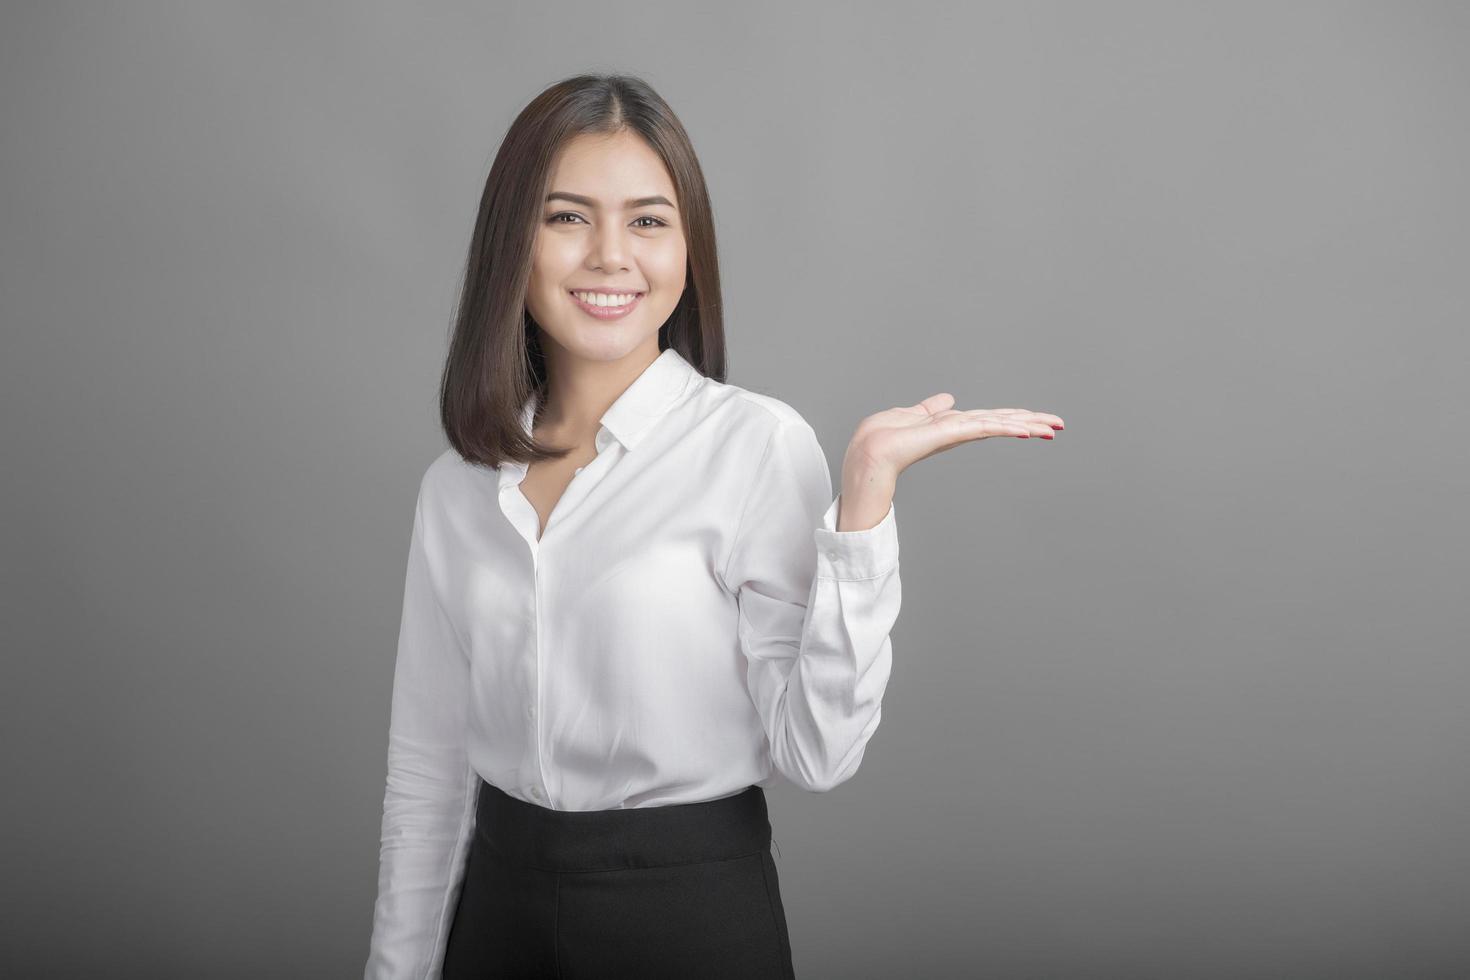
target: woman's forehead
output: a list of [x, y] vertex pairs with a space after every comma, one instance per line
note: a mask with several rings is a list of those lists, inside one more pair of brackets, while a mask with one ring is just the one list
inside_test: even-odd
[[621, 207], [640, 199], [659, 196], [676, 203], [672, 179], [658, 154], [639, 137], [627, 133], [610, 136], [585, 134], [572, 139], [556, 154], [551, 173], [551, 192], [562, 192], [590, 199], [604, 207]]

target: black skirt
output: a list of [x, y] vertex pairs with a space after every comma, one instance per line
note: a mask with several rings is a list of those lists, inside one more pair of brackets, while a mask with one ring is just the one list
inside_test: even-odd
[[526, 803], [481, 780], [477, 804], [477, 823], [458, 904], [447, 942], [442, 978], [539, 977], [578, 980], [613, 977], [794, 980], [794, 970], [776, 867], [770, 853], [771, 831], [763, 789], [754, 785], [735, 795], [712, 801], [604, 811], [558, 811]]

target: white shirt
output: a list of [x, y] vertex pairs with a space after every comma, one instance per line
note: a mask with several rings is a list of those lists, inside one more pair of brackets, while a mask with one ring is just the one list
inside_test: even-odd
[[[638, 808], [717, 799], [784, 777], [806, 790], [827, 791], [853, 776], [880, 721], [880, 703], [891, 672], [890, 632], [901, 604], [895, 508], [870, 530], [838, 532], [828, 464], [812, 427], [782, 400], [707, 378], [670, 347], [645, 369], [601, 417], [594, 459], [576, 472], [537, 538], [539, 516], [519, 488], [528, 467], [508, 460], [498, 469], [465, 463], [452, 448], [431, 462], [421, 482], [411, 536], [392, 696], [379, 875], [367, 979], [438, 977], [474, 828], [476, 792], [481, 778], [523, 801], [555, 810]], [[529, 434], [537, 402], [533, 396], [521, 417]]]

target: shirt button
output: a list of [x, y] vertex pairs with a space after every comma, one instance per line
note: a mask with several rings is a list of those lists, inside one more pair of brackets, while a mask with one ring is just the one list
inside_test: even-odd
[[538, 787], [532, 786], [529, 791], [531, 796], [536, 799], [541, 799], [541, 793]]
[[574, 476], [576, 474], [580, 474], [583, 470], [586, 467], [577, 467], [574, 472]]

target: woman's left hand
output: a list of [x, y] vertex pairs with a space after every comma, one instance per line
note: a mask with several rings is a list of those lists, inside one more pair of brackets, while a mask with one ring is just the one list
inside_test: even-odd
[[913, 463], [963, 443], [997, 436], [1054, 438], [1054, 430], [1064, 429], [1063, 419], [1056, 415], [1017, 408], [955, 410], [953, 395], [942, 391], [912, 406], [892, 408], [866, 417], [858, 426], [847, 449], [843, 465], [843, 502], [840, 506], [838, 530], [862, 530], [876, 525], [888, 512], [898, 476]]

